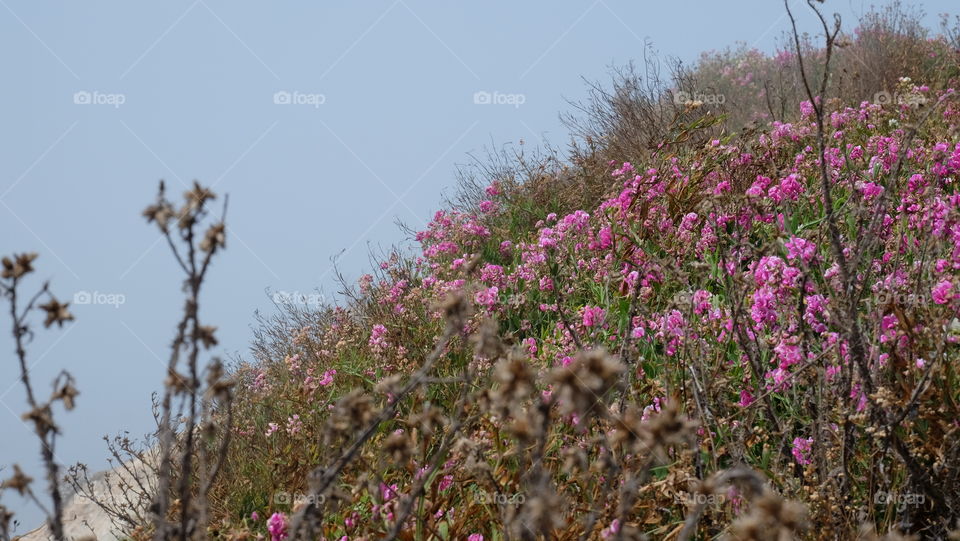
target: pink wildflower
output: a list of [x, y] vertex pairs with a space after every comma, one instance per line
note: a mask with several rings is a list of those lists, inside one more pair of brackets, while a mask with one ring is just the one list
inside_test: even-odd
[[445, 475], [441, 480], [438, 487], [441, 492], [447, 490], [453, 483], [454, 479], [452, 475]]
[[607, 528], [601, 531], [601, 538], [606, 539], [610, 539], [616, 536], [620, 528], [619, 519], [614, 519]]
[[288, 537], [287, 526], [287, 517], [284, 513], [276, 512], [268, 520], [268, 531], [271, 536], [271, 541], [282, 541]]
[[388, 485], [381, 482], [380, 487], [381, 498], [385, 501], [389, 501], [398, 495], [398, 488], [396, 484]]
[[586, 327], [593, 327], [601, 324], [605, 316], [605, 312], [603, 308], [597, 307], [585, 306], [583, 310], [583, 325]]
[[368, 344], [374, 351], [380, 352], [386, 348], [388, 344], [385, 337], [387, 330], [385, 326], [381, 324], [375, 324], [372, 329]]
[[884, 192], [884, 187], [880, 185], [876, 184], [872, 182], [865, 182], [861, 188], [861, 192], [863, 196], [865, 201], [869, 202], [876, 198]]
[[800, 437], [794, 439], [792, 453], [797, 463], [804, 465], [808, 465], [812, 463], [812, 458], [808, 455], [811, 451], [813, 442], [813, 438], [798, 438]]
[[291, 435], [295, 435], [301, 431], [303, 427], [303, 424], [298, 414], [294, 414], [288, 418], [287, 423], [286, 431]]
[[323, 376], [321, 378], [317, 383], [321, 386], [326, 386], [330, 385], [333, 381], [333, 376], [338, 372], [334, 369], [331, 369], [324, 372]]
[[812, 242], [800, 237], [791, 237], [785, 244], [787, 251], [787, 258], [790, 260], [799, 259], [808, 264], [816, 254], [816, 245]]
[[483, 306], [491, 311], [498, 301], [499, 289], [496, 285], [487, 289], [479, 291], [475, 294], [475, 302], [479, 305]]
[[953, 284], [948, 280], [943, 280], [935, 285], [932, 289], [932, 298], [935, 303], [940, 305], [947, 304], [954, 297], [953, 290]]

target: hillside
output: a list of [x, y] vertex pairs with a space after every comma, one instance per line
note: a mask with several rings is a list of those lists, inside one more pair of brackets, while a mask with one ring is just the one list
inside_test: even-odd
[[[316, 308], [291, 302], [258, 321], [249, 355], [200, 375], [195, 361], [216, 338], [196, 316], [204, 270], [226, 240], [223, 224], [193, 236], [215, 194], [197, 184], [177, 210], [162, 192], [144, 215], [165, 233], [178, 227], [190, 244], [185, 314], [173, 345], [192, 356], [191, 373], [171, 362], [166, 393], [157, 402], [161, 456], [184, 458], [159, 473], [161, 518], [149, 518], [147, 495], [131, 506], [138, 523], [121, 525], [131, 539], [150, 539], [158, 524], [186, 537], [218, 539], [441, 539], [479, 541], [518, 539], [862, 539], [945, 538], [960, 531], [960, 390], [956, 372], [960, 349], [960, 162], [960, 43], [955, 25], [930, 33], [899, 7], [866, 15], [855, 32], [835, 34], [824, 46], [800, 37], [772, 55], [741, 47], [704, 55], [692, 69], [675, 65], [668, 80], [653, 84], [626, 67], [568, 119], [575, 138], [568, 149], [524, 149], [462, 172], [460, 193], [404, 246], [381, 256], [369, 274], [343, 282], [342, 303]], [[190, 403], [182, 422], [170, 397]], [[114, 455], [120, 459], [137, 451], [126, 441]]]
[[[485, 186], [472, 176], [458, 205], [437, 212], [428, 228], [415, 234], [418, 251], [393, 253], [356, 284], [344, 284], [347, 304], [313, 313], [288, 306], [287, 314], [265, 322], [253, 349], [257, 361], [238, 366], [237, 439], [214, 499], [222, 506], [223, 529], [269, 529], [277, 539], [306, 524], [329, 538], [533, 539], [551, 532], [556, 539], [714, 536], [726, 533], [740, 539], [847, 537], [865, 527], [944, 534], [960, 510], [955, 367], [960, 290], [958, 101], [947, 80], [901, 78], [864, 100], [829, 99], [822, 105], [799, 99], [778, 119], [740, 131], [710, 104], [670, 101], [665, 123], [615, 131], [577, 147], [570, 161], [522, 156], [489, 168]], [[750, 52], [724, 55], [726, 66], [783, 65], [784, 54], [769, 58]], [[622, 92], [605, 103], [613, 111], [623, 111]], [[635, 138], [640, 132], [663, 138], [654, 146]], [[637, 100], [632, 107], [656, 109], [662, 102]], [[956, 50], [937, 49], [955, 69]], [[636, 161], [610, 158], [620, 150]], [[706, 56], [700, 74], [713, 65]]]

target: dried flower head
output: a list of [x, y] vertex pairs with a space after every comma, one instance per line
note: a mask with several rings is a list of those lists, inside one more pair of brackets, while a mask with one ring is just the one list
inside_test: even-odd
[[639, 426], [639, 433], [645, 447], [655, 449], [663, 449], [674, 446], [690, 443], [695, 433], [698, 423], [683, 416], [679, 406], [680, 400], [675, 398], [667, 401], [659, 413], [652, 416]]
[[394, 462], [398, 464], [403, 464], [411, 457], [411, 443], [409, 435], [404, 431], [395, 431], [388, 436], [385, 440], [382, 447], [385, 455], [391, 457]]
[[567, 508], [563, 499], [545, 475], [534, 481], [533, 486], [527, 490], [526, 499], [517, 507], [511, 507], [507, 509], [507, 520], [514, 538], [532, 541], [548, 535], [556, 528], [562, 527], [565, 520], [563, 510]]
[[203, 239], [200, 244], [200, 249], [205, 252], [212, 253], [221, 248], [225, 248], [226, 233], [225, 232], [225, 225], [223, 222], [219, 222], [210, 226], [207, 230]]
[[147, 207], [141, 214], [146, 218], [148, 223], [156, 222], [162, 232], [168, 232], [169, 220], [173, 217], [175, 213], [171, 205], [165, 201], [161, 201]]
[[79, 392], [69, 380], [53, 392], [52, 400], [62, 400], [64, 406], [68, 411], [74, 409], [75, 405], [75, 399], [79, 394]]
[[528, 360], [517, 351], [512, 351], [508, 358], [500, 360], [495, 367], [493, 375], [494, 379], [500, 385], [491, 392], [491, 398], [495, 407], [502, 411], [512, 407], [531, 396], [535, 389], [535, 376]]
[[5, 480], [0, 484], [0, 488], [16, 490], [21, 496], [26, 494], [33, 479], [22, 471], [18, 464], [13, 464], [14, 473], [10, 478]]
[[474, 346], [474, 352], [479, 357], [487, 359], [495, 359], [503, 355], [504, 349], [504, 345], [498, 333], [499, 329], [496, 320], [486, 317], [480, 325], [477, 332], [472, 335], [471, 340]]
[[198, 338], [203, 343], [204, 347], [208, 349], [219, 344], [215, 336], [216, 326], [199, 326], [197, 329]]
[[742, 516], [731, 524], [730, 532], [732, 539], [741, 540], [794, 539], [796, 533], [802, 532], [808, 528], [806, 507], [802, 504], [784, 499], [769, 488], [765, 488], [761, 494], [752, 500], [752, 506], [750, 512]]
[[24, 420], [33, 422], [38, 433], [45, 434], [51, 431], [58, 432], [59, 431], [53, 419], [52, 412], [49, 404], [40, 404], [22, 416]]
[[618, 359], [609, 355], [602, 349], [581, 351], [568, 366], [555, 368], [550, 375], [550, 380], [556, 387], [556, 400], [560, 405], [560, 410], [563, 415], [577, 414], [582, 422], [598, 414], [604, 400], [605, 395], [619, 383], [621, 375], [626, 369]]
[[329, 437], [346, 435], [368, 424], [375, 415], [372, 399], [359, 389], [354, 389], [337, 402], [328, 420]]
[[463, 328], [466, 321], [470, 314], [470, 304], [462, 291], [455, 291], [447, 296], [441, 303], [439, 307], [448, 328], [448, 332], [460, 332]]
[[55, 323], [61, 328], [64, 322], [74, 320], [74, 316], [68, 310], [69, 303], [59, 303], [55, 298], [51, 298], [47, 303], [39, 306], [40, 309], [46, 312], [46, 318], [43, 325], [48, 328]]
[[30, 253], [16, 254], [12, 259], [8, 257], [3, 257], [2, 262], [3, 269], [0, 273], [0, 277], [7, 279], [16, 279], [33, 271], [32, 262], [38, 257], [37, 253]]

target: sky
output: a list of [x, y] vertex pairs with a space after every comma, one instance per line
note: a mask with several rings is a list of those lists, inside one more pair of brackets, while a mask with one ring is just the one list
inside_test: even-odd
[[[201, 320], [219, 328], [217, 355], [247, 355], [255, 311], [273, 313], [272, 294], [335, 293], [333, 260], [348, 278], [357, 279], [369, 265], [369, 250], [405, 242], [397, 220], [419, 230], [455, 189], [455, 170], [489, 148], [535, 147], [545, 141], [564, 147], [569, 136], [558, 116], [587, 95], [584, 80], [609, 81], [609, 68], [641, 60], [646, 41], [664, 55], [694, 62], [701, 52], [741, 43], [771, 52], [790, 23], [778, 0], [640, 2], [627, 0], [440, 2], [397, 0], [262, 3], [213, 0], [51, 2], [0, 0], [0, 254], [38, 251], [37, 270], [27, 285], [37, 288], [47, 279], [59, 298], [70, 301], [77, 320], [61, 329], [44, 330], [38, 313], [28, 356], [35, 386], [43, 396], [59, 370], [71, 371], [81, 392], [74, 412], [55, 411], [64, 428], [55, 454], [61, 464], [88, 463], [93, 471], [107, 466], [103, 436], [127, 430], [134, 436], [151, 430], [150, 393], [161, 388], [167, 351], [182, 304], [182, 275], [156, 229], [147, 225], [139, 212], [152, 201], [160, 178], [177, 197], [195, 179], [229, 196], [227, 251], [216, 257], [201, 302]], [[20, 418], [26, 407], [8, 332], [0, 338], [0, 465], [19, 464], [39, 479], [38, 441]], [[849, 30], [870, 2], [827, 1], [825, 9], [841, 13]], [[26, 528], [38, 525], [42, 514], [10, 493], [0, 501], [17, 511]], [[928, 26], [936, 27], [939, 13], [958, 11], [952, 0], [911, 2], [924, 9]], [[802, 30], [817, 30], [804, 2], [792, 0]], [[0, 329], [11, 327], [4, 307]]]

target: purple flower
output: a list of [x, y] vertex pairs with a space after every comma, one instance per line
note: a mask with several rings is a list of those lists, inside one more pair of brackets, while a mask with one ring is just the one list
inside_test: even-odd
[[797, 462], [802, 465], [808, 465], [812, 463], [812, 459], [809, 457], [814, 439], [812, 438], [798, 438], [800, 437], [794, 439], [792, 453]]
[[454, 479], [452, 475], [445, 475], [441, 480], [438, 487], [441, 492], [446, 490], [453, 485]]
[[287, 517], [284, 513], [276, 512], [268, 519], [267, 527], [271, 537], [271, 541], [282, 541], [288, 537], [287, 526]]
[[943, 280], [935, 285], [932, 289], [932, 298], [935, 303], [941, 305], [948, 303], [953, 297], [953, 284], [947, 280]]
[[804, 263], [808, 263], [812, 260], [816, 253], [816, 245], [812, 242], [800, 237], [791, 237], [785, 244], [788, 259], [792, 260], [800, 258]]
[[593, 327], [601, 324], [605, 316], [605, 312], [603, 308], [597, 307], [585, 306], [583, 310], [583, 325], [586, 327]]

